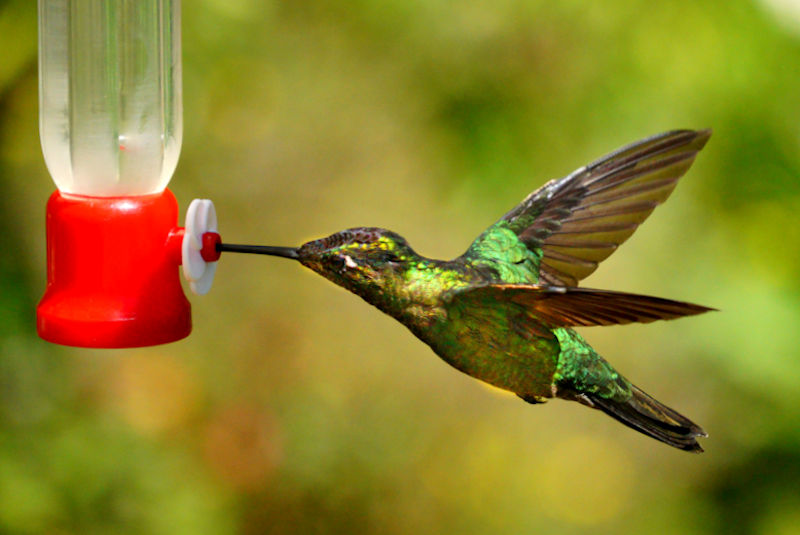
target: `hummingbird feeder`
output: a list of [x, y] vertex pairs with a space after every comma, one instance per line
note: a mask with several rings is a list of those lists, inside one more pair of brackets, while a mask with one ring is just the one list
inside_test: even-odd
[[178, 161], [182, 137], [180, 0], [39, 0], [40, 135], [44, 158], [57, 189], [50, 198], [46, 210], [47, 254], [47, 288], [37, 310], [37, 332], [46, 341], [73, 346], [113, 348], [155, 345], [182, 339], [191, 332], [191, 310], [178, 278], [180, 265], [195, 294], [209, 291], [218, 259], [215, 209], [209, 200], [194, 200], [187, 210], [186, 227], [178, 227], [178, 206], [175, 196], [166, 188]]

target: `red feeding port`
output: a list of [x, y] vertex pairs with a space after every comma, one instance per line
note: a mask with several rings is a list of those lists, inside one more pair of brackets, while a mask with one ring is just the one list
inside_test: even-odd
[[103, 348], [139, 347], [177, 341], [191, 332], [191, 309], [180, 284], [179, 271], [183, 230], [177, 227], [178, 207], [174, 194], [166, 190], [159, 194], [128, 197], [92, 197], [63, 194], [57, 191], [50, 197], [47, 207], [47, 289], [37, 309], [38, 334], [45, 340], [64, 345]]

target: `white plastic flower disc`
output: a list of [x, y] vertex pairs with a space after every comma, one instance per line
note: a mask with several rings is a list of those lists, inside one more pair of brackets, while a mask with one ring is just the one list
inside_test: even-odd
[[182, 266], [184, 275], [189, 283], [192, 292], [198, 295], [205, 295], [209, 291], [212, 284], [218, 262], [207, 262], [201, 257], [202, 237], [206, 232], [217, 232], [217, 217], [213, 202], [207, 199], [195, 199], [190, 204], [186, 215], [185, 232], [182, 244]]

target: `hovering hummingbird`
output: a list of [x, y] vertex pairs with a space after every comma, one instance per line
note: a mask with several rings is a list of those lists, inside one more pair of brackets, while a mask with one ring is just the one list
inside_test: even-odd
[[459, 258], [447, 261], [425, 258], [416, 253], [402, 236], [381, 228], [352, 228], [306, 243], [299, 248], [218, 244], [218, 251], [261, 253], [294, 259], [400, 321], [447, 363], [470, 376], [511, 392], [530, 403], [542, 403], [551, 398], [570, 399], [604, 412], [625, 425], [681, 450], [703, 452], [696, 438], [708, 436], [700, 426], [637, 388], [600, 356], [572, 327], [649, 322], [703, 313], [714, 309], [688, 303], [629, 293], [578, 287], [580, 281], [595, 271], [599, 263], [615, 251], [671, 192], [711, 135], [711, 130], [676, 130], [651, 137], [622, 148], [566, 176], [544, 184], [481, 234]]

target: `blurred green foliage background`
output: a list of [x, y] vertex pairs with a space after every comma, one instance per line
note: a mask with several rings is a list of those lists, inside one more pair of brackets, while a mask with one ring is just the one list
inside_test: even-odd
[[195, 196], [215, 200], [224, 239], [290, 246], [350, 226], [373, 225], [396, 229], [427, 257], [458, 256], [475, 236], [533, 189], [625, 143], [671, 128], [714, 127], [715, 135], [669, 201], [586, 284], [714, 305], [723, 312], [668, 323], [583, 330], [593, 346], [643, 389], [696, 420], [710, 433], [700, 457], [679, 452], [629, 430], [595, 411], [558, 400], [535, 408], [452, 370], [396, 322], [294, 263], [266, 258], [224, 255], [210, 296], [193, 298], [195, 331], [186, 341], [148, 349], [105, 351], [55, 347], [36, 338], [34, 313], [45, 282], [44, 205], [53, 187], [41, 157], [37, 126], [36, 5], [30, 0], [0, 0], [0, 502], [0, 534], [492, 533], [793, 534], [800, 530], [800, 179], [800, 4], [795, 0], [566, 1], [486, 0], [186, 0], [183, 7], [185, 122], [182, 158], [171, 186], [184, 209]]

